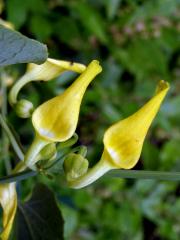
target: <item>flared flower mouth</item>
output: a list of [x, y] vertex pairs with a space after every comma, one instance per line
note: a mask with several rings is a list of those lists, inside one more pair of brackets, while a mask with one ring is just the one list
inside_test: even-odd
[[104, 137], [104, 141], [103, 139], [105, 149], [103, 154], [105, 158], [109, 160], [114, 166], [116, 168], [121, 168], [128, 169], [133, 167], [137, 162], [139, 158], [141, 153], [144, 140], [148, 130], [153, 120], [156, 115], [163, 100], [169, 88], [169, 84], [162, 80], [158, 84], [155, 95], [141, 108], [131, 116], [125, 119], [120, 121], [113, 125], [106, 131]]

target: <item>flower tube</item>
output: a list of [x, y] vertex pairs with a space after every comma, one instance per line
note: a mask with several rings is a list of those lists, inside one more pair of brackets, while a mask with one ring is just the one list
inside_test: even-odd
[[129, 117], [116, 123], [106, 130], [103, 140], [104, 144], [104, 150], [101, 158], [99, 162], [83, 176], [68, 184], [73, 188], [80, 188], [88, 185], [96, 180], [111, 169], [128, 169], [133, 168], [139, 159], [142, 149], [145, 137], [150, 126], [158, 111], [163, 100], [166, 95], [169, 88], [169, 84], [163, 80], [159, 82], [157, 87], [155, 96], [150, 99], [145, 105], [132, 115]]
[[32, 123], [35, 129], [36, 135], [35, 139], [25, 157], [25, 164], [30, 166], [36, 162], [35, 158], [41, 149], [49, 143], [54, 142], [62, 142], [67, 140], [72, 137], [75, 131], [77, 125], [79, 114], [81, 102], [84, 94], [88, 86], [98, 73], [102, 72], [102, 69], [98, 61], [94, 60], [89, 64], [84, 72], [74, 81], [70, 87], [66, 89], [64, 93], [47, 101], [41, 105], [33, 112], [32, 119]]

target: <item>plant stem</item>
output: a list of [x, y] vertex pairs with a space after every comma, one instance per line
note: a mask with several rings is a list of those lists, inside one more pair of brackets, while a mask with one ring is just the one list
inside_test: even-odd
[[105, 161], [102, 159], [97, 163], [82, 176], [78, 178], [68, 182], [68, 185], [72, 188], [77, 189], [82, 188], [88, 185], [89, 185], [94, 182], [103, 175], [107, 172], [112, 169], [112, 166], [108, 163], [110, 162]]
[[27, 73], [18, 80], [11, 89], [9, 93], [9, 101], [11, 105], [13, 105], [17, 103], [17, 97], [19, 93], [19, 92], [24, 86], [25, 85], [29, 82], [32, 81], [32, 77], [31, 74]]
[[2, 115], [1, 113], [0, 116], [0, 125], [1, 125], [3, 129], [6, 133], [11, 143], [13, 148], [20, 160], [23, 160], [24, 159], [24, 155], [15, 138], [7, 124]]
[[27, 167], [32, 168], [34, 167], [32, 166], [36, 163], [37, 159], [37, 156], [42, 149], [47, 145], [50, 143], [50, 142], [44, 139], [43, 139], [37, 135], [36, 135], [33, 141], [26, 154], [25, 153], [24, 163]]
[[106, 175], [109, 177], [125, 178], [142, 179], [151, 179], [158, 180], [175, 181], [180, 181], [180, 172], [173, 172], [155, 171], [137, 170], [120, 170], [116, 169], [118, 170], [113, 170], [109, 173]]
[[5, 183], [10, 183], [23, 180], [28, 178], [31, 177], [32, 177], [38, 174], [38, 172], [30, 170], [26, 170], [22, 172], [20, 172], [13, 174], [0, 178], [0, 184]]
[[[4, 160], [5, 164], [5, 166], [7, 174], [9, 174], [11, 171], [11, 166], [8, 151], [9, 153], [9, 140], [6, 135], [5, 131], [3, 129], [2, 134], [2, 156]], [[5, 117], [7, 114], [7, 91], [5, 79], [6, 79], [5, 76], [2, 75], [4, 74], [1, 70], [0, 74], [1, 78], [1, 85], [2, 97], [2, 101], [1, 112], [3, 117]]]

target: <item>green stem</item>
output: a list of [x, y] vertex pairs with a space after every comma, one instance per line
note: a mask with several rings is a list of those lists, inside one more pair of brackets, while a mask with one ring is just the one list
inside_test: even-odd
[[24, 159], [24, 155], [15, 138], [7, 124], [2, 115], [0, 113], [0, 125], [1, 125], [3, 129], [6, 133], [11, 143], [13, 148], [20, 160], [23, 160]]
[[17, 103], [17, 97], [19, 92], [28, 82], [32, 81], [32, 75], [28, 73], [27, 73], [19, 79], [14, 85], [11, 89], [9, 93], [9, 101], [11, 105], [13, 105]]
[[34, 139], [25, 156], [24, 160], [24, 164], [28, 167], [33, 169], [33, 166], [36, 162], [37, 161], [37, 157], [39, 153], [46, 145], [50, 143], [49, 141], [45, 141], [47, 140], [40, 138], [37, 134]]
[[102, 158], [93, 168], [89, 169], [87, 173], [82, 176], [78, 178], [68, 182], [68, 185], [72, 188], [77, 189], [82, 188], [92, 183], [98, 179], [107, 172], [112, 169], [112, 166], [108, 163], [110, 162], [104, 161]]
[[[4, 160], [6, 170], [8, 174], [11, 172], [11, 165], [8, 152], [9, 152], [9, 140], [6, 135], [4, 129], [2, 132], [2, 156]], [[3, 117], [5, 117], [7, 114], [7, 95], [6, 80], [5, 76], [3, 72], [1, 72], [1, 83], [2, 99], [2, 103], [1, 112]]]
[[180, 181], [180, 172], [170, 172], [156, 171], [136, 170], [130, 170], [114, 169], [114, 168], [109, 161], [104, 160], [106, 159], [101, 158], [101, 160], [92, 168], [87, 171], [87, 173], [80, 177], [72, 180], [68, 182], [69, 186], [76, 189], [85, 187], [94, 182], [98, 179], [103, 175], [111, 170], [111, 172], [106, 176], [111, 177], [125, 178], [140, 179], [152, 179], [156, 180], [175, 181]]
[[23, 161], [20, 161], [15, 167], [12, 171], [12, 174], [16, 174], [16, 173], [25, 171], [27, 168], [27, 167], [24, 163]]
[[75, 132], [71, 138], [64, 142], [60, 142], [58, 145], [57, 149], [59, 150], [73, 146], [78, 140], [78, 136]]
[[106, 175], [109, 177], [127, 178], [140, 179], [152, 179], [157, 180], [174, 181], [180, 181], [180, 172], [173, 172], [155, 171], [137, 170], [120, 170], [116, 169], [118, 170], [113, 170], [109, 173]]
[[25, 170], [25, 171], [17, 173], [3, 177], [0, 178], [0, 184], [9, 183], [10, 183], [23, 180], [28, 178], [31, 177], [32, 177], [38, 174], [36, 171], [29, 170]]

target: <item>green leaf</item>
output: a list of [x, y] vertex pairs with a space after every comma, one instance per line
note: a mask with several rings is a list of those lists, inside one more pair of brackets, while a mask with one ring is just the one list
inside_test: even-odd
[[105, 23], [103, 18], [101, 16], [98, 11], [97, 11], [93, 8], [89, 7], [91, 6], [85, 3], [80, 3], [82, 4], [78, 4], [74, 5], [75, 12], [76, 10], [78, 14], [79, 19], [80, 18], [82, 25], [84, 25], [84, 28], [88, 30], [89, 33], [93, 34], [103, 43], [107, 43], [108, 39], [108, 37], [106, 33]]
[[[73, 48], [77, 48], [81, 49], [82, 47], [82, 43], [81, 34], [78, 28], [77, 22], [72, 20], [71, 18], [62, 16], [63, 17], [60, 17], [54, 26], [54, 33], [55, 31], [57, 35], [60, 40], [64, 43], [72, 47]], [[63, 27], [65, 26], [68, 26], [68, 28]], [[57, 31], [58, 28], [61, 31]]]
[[155, 0], [151, 1], [145, 1], [143, 2], [145, 3], [140, 6], [136, 7], [135, 11], [133, 11], [129, 20], [129, 24], [147, 19], [149, 19], [149, 20], [155, 16], [164, 16], [168, 17], [173, 16], [174, 13], [179, 4], [179, 0]]
[[57, 205], [53, 192], [49, 189], [43, 184], [37, 184], [34, 189], [31, 197], [26, 203], [18, 205], [18, 209], [16, 219], [17, 223], [16, 224], [16, 234], [18, 240], [42, 240], [40, 239], [47, 240], [63, 240], [63, 232], [64, 222], [60, 211]]
[[48, 20], [48, 19], [40, 15], [34, 15], [32, 19], [31, 17], [31, 29], [32, 33], [36, 36], [37, 39], [41, 41], [45, 40], [49, 37], [52, 32], [52, 26]]
[[144, 39], [137, 37], [132, 40], [126, 49], [127, 50], [115, 48], [113, 53], [117, 60], [122, 63], [124, 67], [128, 69], [129, 72], [133, 73], [136, 77], [137, 79], [142, 80], [148, 76], [157, 76], [162, 78], [167, 79], [168, 72], [167, 69], [167, 63], [168, 57], [166, 53], [160, 48], [158, 40], [154, 39]]
[[180, 139], [172, 139], [165, 143], [160, 153], [161, 169], [164, 170], [169, 170], [180, 171], [180, 161], [179, 163], [180, 150], [179, 145], [180, 147]]
[[42, 44], [39, 42], [32, 39], [28, 38], [25, 36], [16, 31], [7, 28], [1, 25], [0, 26], [0, 66], [4, 66], [13, 64], [22, 63], [27, 63], [31, 62], [39, 64], [42, 63], [46, 60], [48, 56], [47, 49], [46, 45]]
[[26, 22], [28, 20], [31, 18], [32, 18], [31, 15], [33, 13], [46, 14], [46, 13], [48, 10], [46, 3], [42, 0], [31, 0], [21, 1], [21, 4], [19, 4], [19, 0], [12, 0], [6, 2], [6, 9], [5, 9], [7, 16], [7, 20], [12, 23], [16, 27], [14, 28], [19, 30]]
[[121, 4], [121, 0], [111, 0], [107, 1], [104, 1], [105, 7], [106, 5], [106, 10], [108, 18], [111, 20], [113, 19], [119, 10], [119, 5]]

